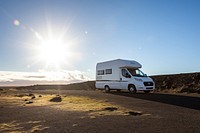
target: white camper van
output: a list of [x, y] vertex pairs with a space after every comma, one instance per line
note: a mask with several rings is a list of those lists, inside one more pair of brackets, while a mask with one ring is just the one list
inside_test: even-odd
[[135, 61], [131, 60], [127, 60], [117, 59], [118, 60], [114, 60], [98, 63], [97, 62], [96, 71], [96, 88], [101, 89], [105, 89], [107, 92], [113, 89], [119, 90], [126, 89], [124, 90], [129, 90], [130, 92], [143, 91], [146, 93], [148, 93], [153, 90], [155, 89], [155, 85], [152, 79], [142, 72], [139, 68], [143, 67], [142, 66], [141, 64]]

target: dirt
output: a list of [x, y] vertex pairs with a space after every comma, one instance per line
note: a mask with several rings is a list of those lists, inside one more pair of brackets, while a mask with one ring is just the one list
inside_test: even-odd
[[156, 84], [156, 89], [154, 93], [146, 94], [138, 92], [137, 94], [131, 94], [127, 91], [118, 92], [114, 91], [107, 93], [100, 91], [95, 88], [95, 82], [91, 81], [67, 85], [38, 85], [23, 87], [4, 87], [0, 89], [0, 132], [4, 133], [11, 132], [18, 132], [23, 133], [30, 132], [48, 132], [57, 133], [61, 132], [72, 133], [78, 132], [82, 133], [86, 132], [91, 133], [105, 133], [109, 132], [118, 133], [124, 132], [129, 133], [135, 132], [140, 133], [152, 132], [153, 133], [163, 133], [174, 132], [179, 133], [200, 132], [199, 122], [200, 124], [200, 97], [199, 93], [200, 83], [200, 73], [191, 73], [189, 74], [166, 75], [158, 76], [152, 76]]
[[[118, 92], [114, 91], [110, 93], [104, 93], [103, 91], [85, 90], [32, 90], [28, 89], [24, 90], [13, 91], [7, 90], [7, 93], [3, 93], [0, 98], [0, 132], [4, 133], [11, 132], [20, 132], [24, 133], [29, 132], [48, 132], [57, 133], [61, 132], [72, 133], [78, 132], [82, 133], [86, 132], [91, 133], [105, 133], [109, 132], [118, 133], [124, 132], [129, 133], [135, 132], [144, 133], [148, 132], [157, 133], [162, 132], [166, 133], [171, 132], [182, 133], [195, 132], [199, 132], [200, 128], [199, 126], [200, 118], [200, 97], [181, 96], [177, 95], [155, 93], [151, 94], [137, 93], [139, 94], [131, 94], [127, 92]], [[63, 99], [59, 102], [50, 102], [50, 100], [59, 97]], [[35, 98], [31, 99], [34, 94]], [[33, 103], [25, 104], [28, 102], [32, 102]]]

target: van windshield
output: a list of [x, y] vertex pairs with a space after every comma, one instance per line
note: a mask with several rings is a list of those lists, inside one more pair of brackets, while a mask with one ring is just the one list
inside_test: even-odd
[[141, 70], [137, 69], [129, 69], [131, 68], [127, 69], [131, 74], [133, 76], [142, 77], [146, 77], [146, 73], [145, 75]]

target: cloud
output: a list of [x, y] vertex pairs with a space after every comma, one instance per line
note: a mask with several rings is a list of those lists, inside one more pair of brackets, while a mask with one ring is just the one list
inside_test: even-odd
[[50, 71], [40, 70], [37, 72], [23, 72], [5, 71], [0, 71], [0, 86], [10, 86], [14, 85], [19, 86], [29, 85], [38, 84], [65, 84], [77, 82], [85, 81], [89, 80], [89, 78], [85, 76], [83, 72], [77, 70], [73, 71]]

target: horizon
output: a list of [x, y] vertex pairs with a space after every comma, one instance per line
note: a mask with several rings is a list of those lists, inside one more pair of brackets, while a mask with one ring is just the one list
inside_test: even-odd
[[[96, 79], [90, 79], [72, 80], [70, 81], [66, 80], [62, 79], [64, 80], [49, 81], [45, 80], [44, 81], [28, 80], [24, 79], [20, 81], [13, 81], [15, 82], [11, 81], [12, 82], [7, 81], [7, 83], [2, 84], [1, 82], [0, 87], [19, 87], [34, 86], [53, 86], [58, 85], [58, 86], [73, 84], [82, 83], [94, 81], [95, 83]], [[152, 75], [147, 75], [151, 77], [152, 77], [156, 76], [154, 77], [161, 76], [172, 76], [184, 74], [184, 75], [187, 74], [191, 74], [200, 73], [200, 72], [187, 72], [185, 73], [178, 73], [168, 74]]]
[[200, 1], [196, 0], [133, 0], [129, 1], [115, 0], [108, 1], [104, 0], [100, 1], [86, 0], [60, 0], [56, 1], [52, 0], [30, 1], [23, 0], [19, 1], [5, 0], [0, 0], [0, 37], [1, 41], [0, 46], [1, 51], [0, 54], [0, 86], [5, 85], [16, 85], [21, 84], [30, 85], [42, 83], [54, 83], [59, 82], [65, 84], [82, 81], [95, 80], [96, 64], [100, 62], [117, 59], [136, 60], [142, 64], [142, 71], [148, 75], [163, 75], [187, 73], [196, 73], [200, 72], [200, 62], [198, 61], [200, 45], [200, 20], [198, 12], [200, 12]]

